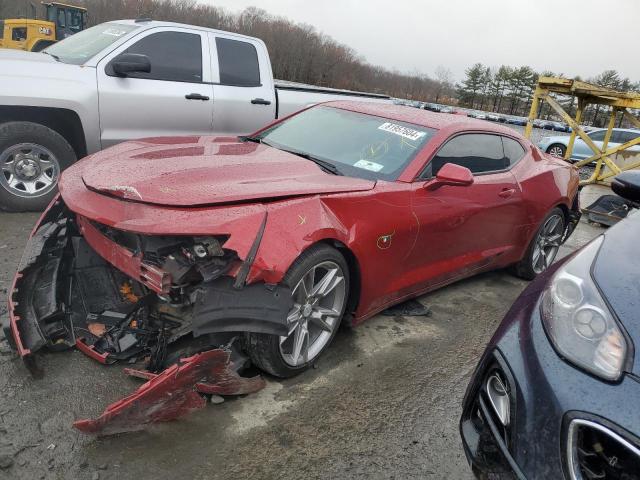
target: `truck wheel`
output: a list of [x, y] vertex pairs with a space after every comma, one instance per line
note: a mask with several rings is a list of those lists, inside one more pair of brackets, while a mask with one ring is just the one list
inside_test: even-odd
[[61, 171], [76, 161], [76, 154], [67, 141], [58, 133], [40, 124], [29, 122], [8, 122], [0, 125], [0, 209], [7, 211], [39, 211], [45, 208], [57, 192], [57, 184]]
[[302, 253], [293, 264], [285, 276], [283, 282], [292, 288], [294, 306], [288, 315], [289, 335], [281, 337], [271, 335], [250, 333], [246, 334], [246, 349], [253, 363], [262, 370], [279, 377], [291, 377], [304, 371], [317, 359], [333, 340], [345, 312], [349, 291], [349, 269], [344, 257], [335, 249], [326, 245], [317, 245]]

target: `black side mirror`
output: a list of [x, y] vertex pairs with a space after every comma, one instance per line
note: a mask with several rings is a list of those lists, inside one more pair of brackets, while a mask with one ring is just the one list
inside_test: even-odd
[[151, 64], [149, 58], [145, 55], [128, 53], [124, 53], [119, 55], [110, 62], [110, 66], [116, 76], [125, 77], [132, 73], [151, 73]]
[[640, 202], [640, 171], [636, 170], [629, 170], [619, 174], [613, 179], [611, 187], [614, 192], [627, 200], [634, 202]]

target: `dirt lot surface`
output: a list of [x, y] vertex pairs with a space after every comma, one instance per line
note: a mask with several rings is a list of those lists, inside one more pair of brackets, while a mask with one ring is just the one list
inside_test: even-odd
[[[343, 329], [316, 368], [292, 380], [280, 381], [269, 377], [267, 389], [249, 397], [227, 400], [176, 422], [155, 426], [146, 431], [100, 439], [84, 436], [71, 428], [72, 420], [99, 414], [106, 405], [136, 388], [140, 382], [122, 375], [122, 366], [103, 367], [75, 351], [43, 354], [40, 362], [46, 372], [43, 379], [33, 380], [4, 341], [0, 342], [0, 478], [23, 479], [218, 479], [229, 478], [330, 479], [359, 478], [403, 479], [408, 478], [471, 479], [457, 430], [461, 401], [470, 374], [498, 322], [526, 283], [500, 271], [475, 277], [423, 297], [419, 300], [433, 309], [430, 317], [376, 317], [354, 330]], [[37, 214], [0, 214], [0, 313], [6, 313], [7, 288]], [[562, 251], [563, 255], [586, 242], [600, 231], [583, 222]]]

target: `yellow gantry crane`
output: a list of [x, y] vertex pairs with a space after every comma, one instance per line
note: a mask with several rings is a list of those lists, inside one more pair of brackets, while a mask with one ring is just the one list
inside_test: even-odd
[[[635, 152], [628, 152], [629, 148], [640, 144], [640, 136], [635, 139], [612, 148], [608, 146], [618, 113], [622, 112], [625, 118], [640, 130], [640, 121], [630, 113], [628, 109], [640, 109], [640, 94], [632, 92], [621, 92], [580, 81], [570, 79], [550, 77], [540, 77], [534, 93], [525, 133], [526, 138], [530, 138], [534, 121], [537, 115], [541, 101], [546, 101], [549, 106], [571, 127], [572, 131], [564, 159], [568, 161], [571, 157], [576, 137], [580, 137], [593, 152], [591, 157], [577, 162], [574, 166], [578, 168], [595, 162], [595, 169], [590, 178], [581, 182], [582, 185], [597, 183], [601, 183], [623, 171], [640, 167], [640, 156]], [[606, 133], [600, 149], [584, 131], [580, 124], [585, 107], [590, 104], [610, 106], [610, 114]], [[571, 117], [551, 95], [553, 93], [576, 97], [578, 102], [575, 118]], [[621, 153], [622, 160], [612, 159]], [[630, 153], [626, 159], [626, 153]]]

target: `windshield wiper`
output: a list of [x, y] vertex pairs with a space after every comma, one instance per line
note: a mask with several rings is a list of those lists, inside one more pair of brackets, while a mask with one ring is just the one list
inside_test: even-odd
[[319, 159], [307, 153], [275, 146], [265, 141], [261, 137], [241, 136], [238, 138], [242, 141], [246, 141], [263, 144], [267, 146], [281, 150], [311, 161], [315, 163], [327, 172], [336, 175], [344, 175], [334, 164], [324, 160]]
[[[296, 155], [300, 157], [311, 161], [318, 165], [322, 169], [327, 172], [336, 175], [344, 175], [334, 164], [324, 160], [315, 157], [307, 153], [298, 151], [280, 148], [280, 150]], [[261, 143], [266, 144], [264, 141]]]
[[247, 136], [240, 136], [238, 137], [240, 141], [244, 142], [263, 143], [261, 138], [257, 137]]
[[50, 54], [52, 53], [42, 50], [44, 51], [40, 52], [48, 55], [52, 57], [58, 62], [60, 62], [60, 57], [54, 54]]

